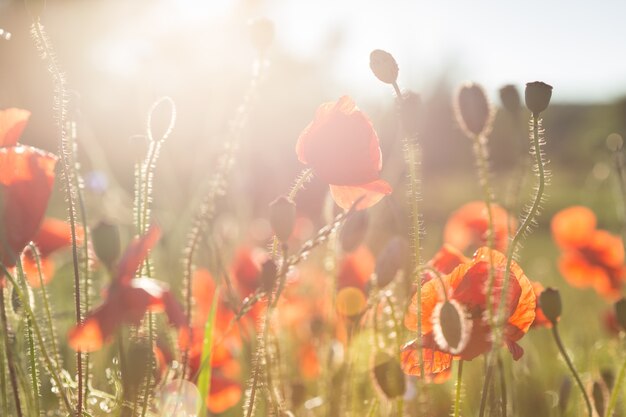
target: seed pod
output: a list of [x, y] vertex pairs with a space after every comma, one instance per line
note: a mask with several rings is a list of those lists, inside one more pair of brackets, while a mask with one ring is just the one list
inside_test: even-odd
[[454, 105], [456, 117], [459, 124], [468, 136], [473, 136], [485, 133], [489, 130], [492, 116], [491, 108], [483, 89], [480, 85], [473, 83], [469, 83], [461, 86], [456, 96]]
[[382, 288], [389, 284], [396, 276], [399, 270], [406, 268], [409, 260], [409, 244], [406, 239], [399, 237], [393, 237], [387, 244], [377, 257], [375, 271], [376, 274], [378, 287]]
[[560, 317], [562, 310], [562, 306], [560, 294], [558, 290], [554, 288], [548, 287], [540, 294], [539, 299], [539, 304], [546, 318], [554, 325], [556, 324]]
[[339, 234], [339, 237], [342, 248], [345, 252], [352, 252], [362, 243], [366, 235], [369, 222], [369, 214], [365, 209], [360, 211], [356, 211], [351, 214], [345, 222]]
[[624, 331], [625, 329], [626, 331], [626, 298], [623, 298], [618, 301], [614, 305], [617, 321]]
[[547, 108], [550, 102], [553, 87], [543, 82], [535, 81], [537, 82], [526, 83], [525, 100], [527, 108], [531, 111], [533, 115], [537, 116]]
[[270, 19], [262, 17], [252, 20], [249, 24], [249, 32], [252, 45], [261, 52], [266, 51], [270, 47], [273, 42], [275, 34], [274, 24]]
[[515, 85], [510, 84], [502, 87], [499, 91], [502, 104], [505, 110], [515, 116], [519, 114], [521, 110], [521, 100], [519, 92]]
[[91, 237], [95, 253], [98, 258], [107, 268], [111, 269], [121, 254], [121, 247], [120, 242], [119, 229], [117, 225], [105, 221], [101, 221], [92, 229]]
[[269, 292], [273, 290], [275, 283], [277, 275], [277, 269], [276, 265], [273, 260], [269, 259], [262, 264], [260, 275], [260, 284], [264, 291]]
[[278, 239], [283, 242], [286, 242], [290, 237], [294, 227], [296, 216], [296, 208], [294, 203], [284, 196], [280, 196], [270, 204], [269, 217], [270, 223]]
[[464, 311], [460, 304], [453, 300], [447, 300], [437, 304], [433, 313], [433, 329], [436, 343], [440, 348], [453, 354], [457, 354], [463, 351], [469, 340], [469, 336], [471, 332], [472, 322], [468, 320]]
[[385, 51], [376, 49], [372, 51], [370, 55], [370, 67], [375, 76], [384, 83], [393, 84], [397, 81], [399, 70], [397, 63], [392, 55]]
[[373, 369], [374, 379], [378, 387], [389, 400], [404, 395], [406, 388], [405, 376], [400, 364], [396, 358], [384, 352], [377, 352], [374, 357], [374, 365]]

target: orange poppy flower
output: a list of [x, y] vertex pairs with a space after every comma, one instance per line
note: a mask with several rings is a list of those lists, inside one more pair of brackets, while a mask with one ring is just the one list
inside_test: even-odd
[[52, 190], [54, 179], [54, 170], [57, 160], [56, 156], [33, 147], [18, 145], [17, 142], [30, 116], [30, 111], [12, 108], [0, 112], [0, 261], [7, 267], [14, 267], [18, 257], [27, 244], [33, 239], [39, 228], [45, 213]]
[[[472, 251], [487, 244], [487, 236], [489, 228], [487, 209], [485, 203], [481, 201], [475, 201], [466, 204], [461, 207], [452, 214], [445, 225], [444, 234], [444, 242], [450, 244], [463, 252]], [[506, 210], [497, 204], [492, 203], [492, 212], [494, 232], [494, 249], [503, 252], [506, 250], [509, 238], [509, 227], [515, 228], [517, 223], [514, 218], [509, 225], [509, 215]]]
[[363, 197], [357, 208], [362, 209], [373, 206], [386, 195], [392, 192], [391, 186], [379, 177], [382, 166], [382, 160], [378, 137], [368, 117], [358, 109], [351, 97], [343, 96], [336, 102], [324, 103], [318, 109], [314, 119], [299, 136], [296, 149], [299, 161], [311, 167], [316, 175], [330, 185], [331, 194], [336, 203], [344, 209], [349, 209], [355, 201]]
[[[44, 285], [49, 283], [53, 276], [54, 272], [54, 263], [50, 256], [59, 250], [71, 246], [71, 232], [70, 225], [66, 222], [58, 219], [50, 218], [45, 218], [35, 237], [33, 238], [33, 242], [39, 251], [41, 271]], [[27, 280], [32, 287], [36, 288], [40, 287], [39, 272], [36, 260], [32, 252], [27, 249], [24, 253], [23, 266]], [[81, 227], [78, 227], [76, 231], [78, 243], [84, 239], [84, 233]]]
[[167, 316], [170, 324], [178, 328], [186, 327], [187, 321], [181, 307], [175, 299], [166, 284], [150, 278], [134, 278], [135, 273], [160, 237], [160, 229], [153, 225], [145, 235], [135, 239], [128, 247], [117, 267], [116, 275], [108, 289], [105, 300], [100, 306], [88, 313], [83, 322], [69, 330], [69, 346], [76, 350], [88, 352], [100, 349], [104, 343], [108, 342], [122, 324], [138, 325], [148, 310], [159, 312], [163, 311]]
[[365, 294], [368, 288], [366, 288], [375, 269], [375, 258], [369, 249], [364, 245], [360, 245], [355, 251], [345, 254], [340, 264], [337, 281], [338, 289], [349, 287], [355, 287], [359, 289]]
[[[469, 333], [461, 336], [466, 339], [464, 345], [457, 354], [462, 360], [470, 360], [491, 350], [491, 329], [484, 319], [487, 307], [487, 297], [485, 293], [488, 283], [490, 260], [493, 260], [495, 269], [493, 313], [499, 304], [504, 283], [503, 274], [507, 258], [500, 252], [483, 247], [479, 249], [470, 261], [460, 264], [441, 279], [432, 279], [423, 284], [421, 297], [423, 346], [427, 354], [429, 349], [451, 355], [449, 349], [443, 348], [436, 339], [437, 326], [441, 327], [438, 321], [437, 313], [445, 299], [443, 291], [447, 293], [447, 298], [462, 310], [462, 320], [468, 320], [466, 328]], [[506, 307], [506, 324], [504, 330], [504, 342], [516, 361], [523, 355], [523, 349], [516, 343], [528, 330], [535, 318], [536, 299], [531, 283], [517, 264], [512, 262]], [[441, 372], [452, 358], [446, 356], [432, 354], [430, 359], [425, 355], [425, 367], [431, 374]], [[413, 362], [417, 355], [410, 352], [417, 348], [413, 342], [406, 346], [404, 369], [413, 372], [419, 372], [418, 364]], [[417, 300], [415, 295], [405, 317], [405, 325], [412, 330], [417, 330]]]
[[[552, 323], [547, 318], [544, 314], [538, 302], [536, 303], [535, 318], [531, 326], [534, 328], [539, 327], [543, 327], [552, 328]], [[540, 295], [544, 290], [544, 286], [540, 283], [536, 281], [531, 281], [531, 284], [537, 300], [538, 300]]]
[[573, 206], [557, 213], [552, 219], [551, 226], [554, 240], [563, 251], [558, 263], [559, 270], [563, 276], [573, 287], [592, 287], [601, 295], [609, 299], [615, 299], [619, 297], [626, 278], [625, 255], [623, 243], [619, 237], [603, 230], [596, 229], [596, 218], [594, 213], [588, 208], [581, 206]]

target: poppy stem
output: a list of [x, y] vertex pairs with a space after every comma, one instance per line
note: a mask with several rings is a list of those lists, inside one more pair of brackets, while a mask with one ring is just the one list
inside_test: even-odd
[[[69, 142], [65, 124], [67, 113], [66, 104], [66, 83], [65, 78], [56, 60], [52, 46], [49, 41], [40, 20], [36, 18], [33, 23], [32, 32], [39, 50], [43, 52], [43, 59], [47, 60], [55, 87], [55, 95], [54, 99], [57, 112], [57, 120], [60, 143], [60, 152], [62, 169], [71, 234], [74, 284], [75, 320], [77, 325], [82, 324], [81, 297], [81, 285], [77, 244], [75, 200], [75, 191], [72, 172], [69, 158], [73, 151], [72, 147]], [[83, 364], [82, 353], [79, 348], [76, 352], [76, 371], [78, 388], [76, 417], [83, 417]]]
[[621, 367], [615, 384], [612, 391], [607, 409], [604, 417], [612, 417], [614, 410], [617, 404], [618, 399], [621, 392], [623, 383], [626, 378], [626, 358]]
[[581, 379], [566, 351], [559, 334], [558, 329], [558, 324], [554, 321], [552, 329], [552, 333], [559, 350], [567, 365], [575, 379], [580, 389], [586, 404], [587, 409], [589, 417], [593, 417], [592, 406], [591, 402], [587, 394]]
[[497, 359], [499, 378], [500, 376], [501, 404], [501, 417], [507, 417], [507, 407], [508, 409], [507, 393], [506, 380], [504, 370], [504, 364], [499, 353]]
[[457, 374], [456, 387], [455, 399], [454, 408], [454, 417], [459, 417], [460, 413], [461, 398], [462, 388], [462, 379], [463, 365], [464, 361], [461, 359], [458, 364]]
[[2, 326], [2, 331], [4, 338], [4, 343], [7, 360], [7, 365], [9, 372], [9, 377], [14, 397], [15, 409], [17, 417], [22, 417], [22, 413], [18, 382], [17, 381], [17, 375], [16, 362], [13, 356], [12, 347], [9, 340], [9, 330], [5, 307], [5, 292], [3, 288], [0, 288], [0, 318]]
[[488, 355], [485, 360], [487, 364], [487, 368], [483, 384], [479, 412], [479, 417], [484, 417], [485, 414], [487, 401], [493, 373], [494, 367], [489, 360], [491, 359]]

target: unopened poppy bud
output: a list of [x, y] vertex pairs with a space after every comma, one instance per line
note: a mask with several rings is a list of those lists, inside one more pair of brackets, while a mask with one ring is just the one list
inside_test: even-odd
[[548, 287], [540, 294], [539, 299], [539, 304], [546, 318], [554, 325], [556, 324], [561, 314], [562, 310], [562, 306], [560, 294], [558, 290], [550, 287]]
[[617, 321], [624, 331], [625, 329], [626, 331], [626, 298], [623, 298], [618, 301], [614, 305], [616, 317]]
[[399, 237], [393, 237], [387, 244], [377, 257], [375, 269], [378, 287], [382, 288], [389, 284], [396, 276], [400, 270], [404, 269], [408, 265], [410, 247], [408, 242], [405, 238]]
[[342, 248], [345, 252], [352, 252], [364, 241], [369, 222], [369, 214], [364, 210], [353, 212], [348, 218], [341, 229], [339, 237]]
[[249, 25], [249, 30], [251, 42], [256, 49], [262, 52], [267, 50], [273, 42], [275, 33], [274, 24], [270, 19], [262, 17], [251, 21]]
[[92, 229], [91, 233], [92, 241], [95, 253], [98, 258], [107, 268], [111, 268], [120, 256], [121, 252], [121, 247], [120, 243], [119, 230], [117, 225], [102, 220], [97, 226]]
[[525, 100], [527, 108], [531, 111], [533, 115], [538, 115], [546, 109], [550, 102], [553, 87], [543, 82], [536, 81], [536, 82], [527, 83], [525, 91]]
[[433, 326], [435, 341], [439, 347], [453, 354], [458, 354], [466, 347], [471, 331], [471, 326], [472, 322], [466, 317], [462, 307], [455, 300], [448, 300], [437, 304], [433, 313]]
[[615, 374], [612, 369], [608, 368], [605, 368], [601, 369], [600, 374], [604, 383], [608, 389], [608, 390], [612, 390], [614, 385], [615, 379]]
[[278, 239], [283, 242], [286, 242], [289, 238], [293, 230], [296, 218], [296, 208], [294, 203], [284, 196], [279, 197], [270, 204], [269, 217], [270, 223]]
[[260, 278], [260, 282], [263, 289], [268, 292], [272, 290], [274, 286], [276, 279], [277, 275], [277, 271], [276, 264], [271, 259], [264, 262], [261, 268]]
[[559, 399], [558, 404], [561, 415], [564, 415], [568, 405], [570, 397], [572, 385], [571, 379], [568, 377], [566, 375], [563, 379], [559, 389]]
[[375, 76], [384, 83], [393, 84], [397, 81], [399, 70], [397, 63], [392, 55], [385, 51], [376, 49], [370, 53], [370, 67]]
[[454, 106], [457, 120], [461, 127], [468, 136], [479, 135], [486, 132], [489, 128], [491, 116], [491, 108], [484, 91], [482, 87], [475, 83], [469, 83], [464, 85], [459, 89]]
[[373, 369], [374, 379], [378, 387], [387, 398], [391, 399], [403, 396], [406, 390], [406, 385], [405, 376], [398, 359], [384, 352], [377, 352], [374, 357], [374, 365]]
[[503, 106], [505, 110], [514, 115], [518, 115], [521, 110], [521, 100], [519, 92], [515, 85], [504, 85], [499, 91], [501, 101]]
[[593, 382], [592, 395], [594, 406], [599, 416], [604, 416], [605, 407], [605, 403], [604, 392], [603, 387], [601, 383], [597, 381]]

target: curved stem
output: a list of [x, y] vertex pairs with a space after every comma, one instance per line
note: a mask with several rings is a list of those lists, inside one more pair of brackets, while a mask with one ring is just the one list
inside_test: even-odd
[[621, 367], [615, 384], [613, 388], [608, 406], [604, 417], [612, 417], [613, 411], [616, 407], [617, 403], [623, 383], [626, 378], [626, 358]]
[[592, 406], [591, 402], [586, 392], [583, 384], [571, 360], [568, 355], [562, 342], [558, 331], [558, 327], [557, 323], [553, 323], [552, 332], [555, 341], [562, 356], [575, 379], [580, 389], [586, 404], [587, 409], [589, 417], [593, 417]]
[[460, 413], [461, 398], [462, 386], [462, 377], [463, 365], [464, 361], [461, 359], [459, 362], [457, 373], [456, 390], [455, 396], [454, 411], [454, 417], [459, 417]]

